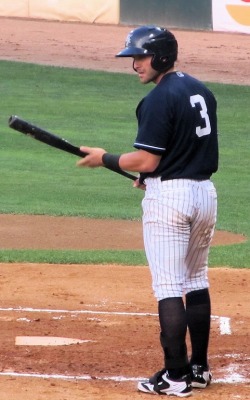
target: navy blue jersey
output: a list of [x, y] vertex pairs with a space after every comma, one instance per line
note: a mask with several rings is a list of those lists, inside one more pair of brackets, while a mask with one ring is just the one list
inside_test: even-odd
[[160, 177], [164, 180], [183, 178], [198, 180], [209, 179], [212, 174], [218, 170], [218, 142], [216, 110], [217, 106], [215, 98], [211, 92], [203, 83], [187, 74], [180, 72], [173, 72], [165, 75], [155, 87], [139, 104], [136, 110], [138, 122], [138, 132], [134, 145], [135, 149], [141, 149], [162, 156], [158, 167], [154, 172], [141, 174], [141, 181], [147, 177]]

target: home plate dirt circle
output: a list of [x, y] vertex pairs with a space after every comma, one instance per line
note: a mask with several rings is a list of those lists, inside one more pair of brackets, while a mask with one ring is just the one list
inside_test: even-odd
[[[140, 395], [136, 393], [136, 382], [142, 377], [146, 377], [156, 370], [162, 367], [162, 355], [159, 344], [159, 330], [156, 303], [151, 290], [151, 278], [148, 268], [144, 266], [133, 267], [114, 265], [62, 265], [40, 264], [0, 264], [1, 300], [0, 314], [1, 326], [1, 355], [0, 386], [2, 393], [14, 393], [12, 398], [25, 400], [30, 397], [21, 396], [23, 384], [28, 386], [30, 392], [35, 380], [39, 392], [43, 394], [39, 399], [64, 400], [63, 387], [73, 398], [98, 399], [133, 399]], [[250, 321], [249, 298], [249, 270], [237, 270], [226, 268], [216, 268], [209, 271], [211, 286], [212, 308], [210, 351], [210, 363], [214, 376], [213, 384], [205, 392], [195, 391], [195, 396], [206, 400], [210, 398], [227, 399], [236, 391], [240, 399], [246, 399], [249, 388], [249, 339], [248, 330]], [[80, 343], [52, 345], [51, 338], [76, 338]], [[16, 338], [20, 336], [26, 338], [38, 338], [39, 342], [16, 345]], [[50, 381], [49, 390], [43, 379]], [[41, 342], [42, 337], [49, 345]], [[11, 390], [9, 385], [10, 379], [12, 383]], [[48, 398], [44, 396], [44, 389]]]

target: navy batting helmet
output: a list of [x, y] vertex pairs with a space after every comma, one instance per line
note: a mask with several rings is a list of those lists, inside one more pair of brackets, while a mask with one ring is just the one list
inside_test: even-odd
[[177, 59], [178, 49], [178, 45], [177, 41], [175, 37], [171, 32], [164, 28], [152, 25], [147, 26], [142, 26], [131, 31], [128, 35], [125, 44], [125, 48], [118, 53], [115, 57], [132, 57], [138, 55], [152, 55], [153, 57], [151, 62], [152, 68], [157, 71], [162, 72], [166, 71], [172, 67]]

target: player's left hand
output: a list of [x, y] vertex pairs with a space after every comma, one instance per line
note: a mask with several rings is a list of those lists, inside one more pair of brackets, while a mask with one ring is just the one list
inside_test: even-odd
[[137, 179], [133, 182], [133, 187], [144, 190], [146, 190], [146, 186], [145, 184], [141, 184], [139, 180], [139, 178]]

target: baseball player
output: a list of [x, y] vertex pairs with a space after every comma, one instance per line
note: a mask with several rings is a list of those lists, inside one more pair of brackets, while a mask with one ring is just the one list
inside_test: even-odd
[[[139, 176], [133, 186], [145, 189], [145, 195], [142, 202], [143, 212], [143, 230], [145, 250], [152, 277], [152, 285], [158, 304], [160, 332], [160, 340], [164, 357], [164, 368], [148, 379], [138, 383], [138, 390], [147, 393], [189, 397], [192, 393], [192, 388], [205, 388], [211, 381], [211, 374], [208, 362], [208, 351], [211, 311], [208, 278], [207, 274], [209, 249], [215, 226], [217, 210], [217, 199], [216, 190], [210, 179], [211, 175], [217, 171], [218, 163], [217, 118], [216, 113], [217, 105], [213, 94], [205, 85], [193, 77], [175, 69], [178, 47], [175, 36], [169, 30], [156, 26], [142, 26], [129, 33], [123, 50], [118, 53], [116, 57], [132, 57], [134, 70], [143, 84], [152, 82], [156, 85], [141, 101], [136, 110], [138, 130], [134, 145], [135, 151], [118, 155], [110, 154], [100, 148], [80, 147], [89, 155], [78, 162], [79, 166], [95, 167], [104, 165], [138, 172]], [[191, 353], [188, 357], [186, 342], [187, 329], [189, 329], [191, 344]]]

